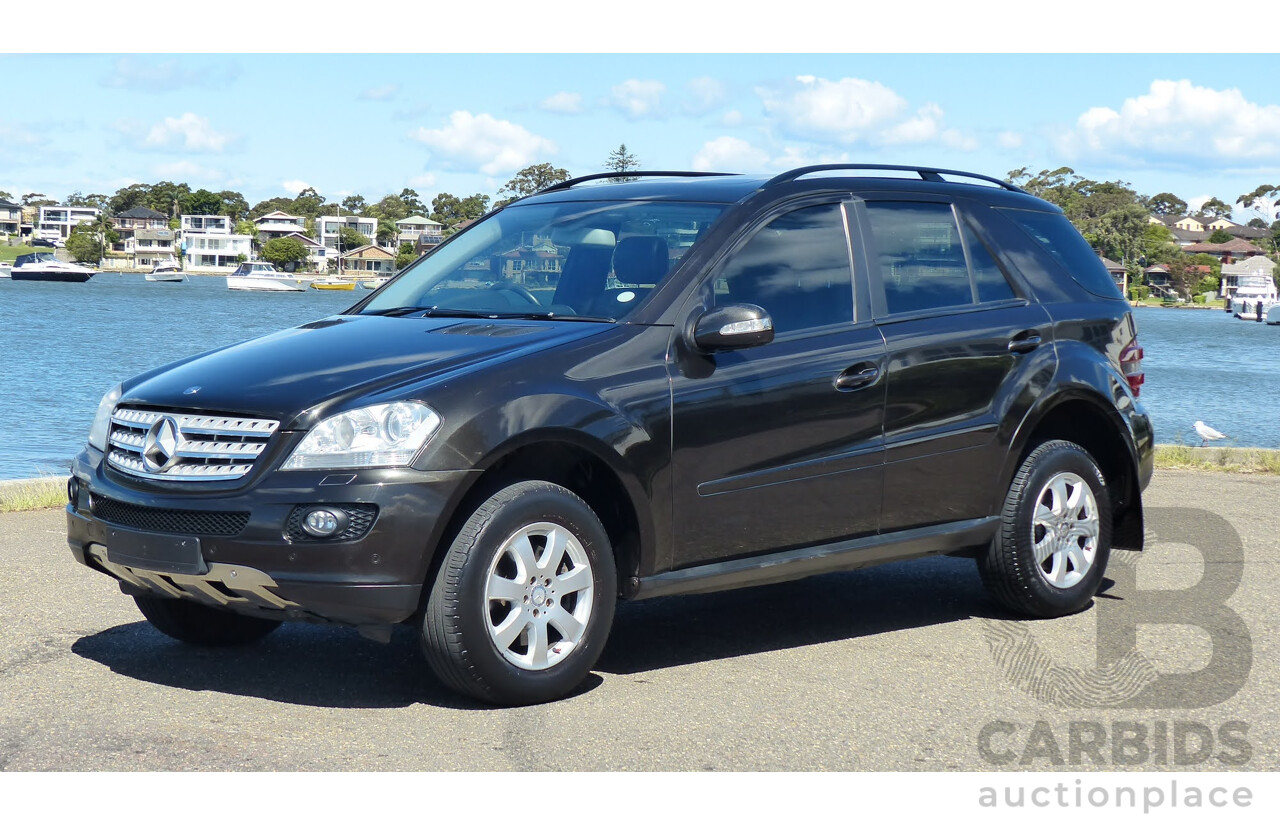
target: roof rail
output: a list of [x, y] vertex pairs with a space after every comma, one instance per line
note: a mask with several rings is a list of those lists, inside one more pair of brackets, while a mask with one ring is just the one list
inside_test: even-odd
[[927, 167], [876, 164], [824, 164], [803, 167], [791, 170], [778, 175], [768, 181], [762, 188], [767, 188], [794, 180], [805, 175], [821, 172], [849, 170], [881, 170], [913, 172], [919, 174], [922, 180], [933, 182], [946, 182], [942, 174], [972, 178], [993, 183], [1007, 190], [1026, 194], [1024, 189], [1005, 181], [979, 174], [955, 170]]
[[615, 178], [655, 177], [699, 177], [726, 176], [734, 173], [679, 171], [629, 171], [627, 172], [615, 172], [599, 173], [577, 177], [561, 182], [540, 190], [537, 194], [541, 194], [568, 189], [576, 185], [593, 180]]

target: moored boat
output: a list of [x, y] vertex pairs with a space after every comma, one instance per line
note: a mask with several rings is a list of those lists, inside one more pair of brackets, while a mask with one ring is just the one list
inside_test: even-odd
[[375, 277], [377, 278], [361, 280], [359, 283], [362, 288], [367, 289], [375, 289], [379, 288], [387, 282], [391, 278], [388, 276]]
[[82, 283], [87, 282], [95, 274], [93, 270], [86, 267], [58, 260], [53, 253], [37, 252], [18, 256], [11, 271], [11, 279], [15, 281], [36, 281]]
[[166, 261], [156, 264], [152, 271], [145, 276], [145, 280], [149, 282], [184, 282], [188, 277], [176, 260], [171, 259]]
[[311, 284], [311, 288], [319, 290], [341, 290], [346, 291], [353, 290], [355, 286], [355, 281], [347, 279], [332, 277], [315, 279]]
[[240, 264], [235, 271], [226, 277], [227, 287], [233, 290], [250, 291], [301, 292], [307, 289], [314, 278], [301, 277], [280, 271], [273, 265], [264, 261], [247, 261]]

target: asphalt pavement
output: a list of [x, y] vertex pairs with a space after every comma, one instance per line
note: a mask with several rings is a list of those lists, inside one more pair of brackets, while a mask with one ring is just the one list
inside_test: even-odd
[[543, 706], [499, 710], [456, 697], [433, 679], [410, 628], [399, 628], [387, 645], [342, 628], [288, 624], [256, 646], [226, 650], [188, 648], [152, 630], [112, 580], [75, 563], [65, 543], [65, 516], [59, 510], [0, 515], [0, 768], [7, 771], [802, 770], [1277, 770], [1280, 766], [1280, 663], [1275, 632], [1280, 611], [1276, 502], [1280, 479], [1164, 470], [1147, 491], [1149, 546], [1143, 554], [1116, 551], [1100, 598], [1083, 614], [1051, 621], [1020, 621], [1001, 612], [986, 598], [971, 560], [932, 558], [760, 588], [621, 605], [606, 652], [595, 672], [575, 696]]

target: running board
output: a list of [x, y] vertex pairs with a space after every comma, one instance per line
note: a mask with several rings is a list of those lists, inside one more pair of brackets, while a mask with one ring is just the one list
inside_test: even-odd
[[633, 600], [673, 595], [703, 593], [784, 582], [831, 572], [852, 570], [883, 563], [954, 552], [989, 543], [1000, 525], [998, 516], [954, 522], [775, 553], [712, 563], [663, 573], [640, 579], [628, 597]]

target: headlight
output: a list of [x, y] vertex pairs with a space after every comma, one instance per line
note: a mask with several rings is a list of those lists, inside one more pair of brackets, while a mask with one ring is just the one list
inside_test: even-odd
[[117, 385], [102, 398], [98, 407], [88, 438], [88, 444], [104, 452], [106, 451], [112, 413], [122, 394], [122, 385]]
[[283, 466], [282, 470], [325, 469], [351, 469], [373, 467], [403, 466], [409, 464], [417, 452], [441, 423], [441, 417], [428, 406], [419, 402], [400, 402], [371, 406], [335, 415], [324, 420], [308, 433]]

